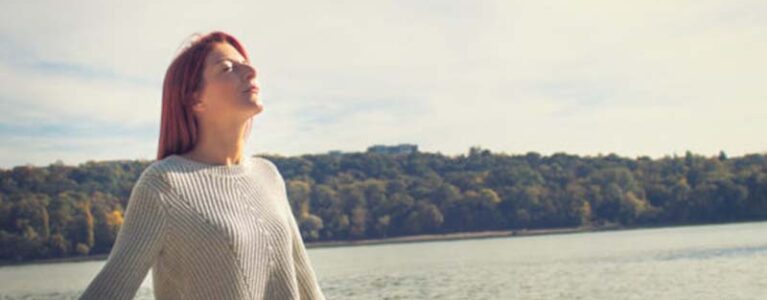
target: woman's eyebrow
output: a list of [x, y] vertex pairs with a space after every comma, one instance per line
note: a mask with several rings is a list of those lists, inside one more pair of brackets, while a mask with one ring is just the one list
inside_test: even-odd
[[[225, 58], [221, 58], [214, 62], [216, 63], [213, 64], [217, 64], [223, 61], [229, 60], [232, 61], [236, 61], [236, 60], [232, 58], [224, 57]], [[247, 63], [249, 62], [246, 58], [245, 60], [244, 58], [243, 63]]]

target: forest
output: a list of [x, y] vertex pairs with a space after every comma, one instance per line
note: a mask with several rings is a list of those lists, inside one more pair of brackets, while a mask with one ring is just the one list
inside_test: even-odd
[[[285, 179], [289, 200], [305, 241], [359, 240], [414, 235], [497, 230], [595, 226], [614, 224], [625, 226], [658, 226], [767, 220], [767, 154], [751, 154], [730, 158], [723, 152], [709, 158], [686, 151], [682, 156], [624, 158], [614, 154], [582, 157], [559, 152], [546, 156], [533, 152], [515, 155], [494, 152], [474, 146], [465, 154], [450, 156], [439, 153], [417, 152], [402, 154], [384, 154], [367, 151], [338, 154], [308, 154], [299, 156], [259, 155], [275, 163]], [[109, 253], [121, 225], [133, 185], [150, 160], [122, 160], [118, 161], [89, 161], [72, 167], [58, 161], [45, 167], [27, 165], [0, 170], [0, 263], [103, 254]]]

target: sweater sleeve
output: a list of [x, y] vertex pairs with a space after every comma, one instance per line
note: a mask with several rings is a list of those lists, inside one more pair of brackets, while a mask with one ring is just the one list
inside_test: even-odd
[[286, 185], [284, 179], [276, 166], [271, 161], [264, 159], [275, 176], [278, 184], [283, 194], [285, 200], [283, 208], [287, 210], [288, 222], [290, 226], [292, 245], [292, 253], [299, 290], [300, 295], [300, 299], [317, 300], [326, 300], [319, 284], [306, 249], [295, 217], [288, 201]]
[[161, 251], [164, 237], [166, 222], [166, 210], [162, 203], [164, 195], [159, 183], [159, 177], [144, 170], [132, 189], [127, 206], [124, 219], [108, 258], [101, 270], [87, 287], [79, 299], [83, 300], [94, 299], [133, 299], [140, 285], [144, 280], [150, 268]]
[[289, 212], [289, 220], [291, 231], [293, 254], [296, 276], [297, 276], [300, 295], [300, 299], [324, 300], [325, 298], [319, 285], [310, 260], [301, 236], [295, 217]]

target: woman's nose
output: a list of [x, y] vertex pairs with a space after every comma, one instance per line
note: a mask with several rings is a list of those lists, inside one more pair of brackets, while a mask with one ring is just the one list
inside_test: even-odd
[[245, 70], [246, 80], [251, 80], [256, 77], [257, 73], [257, 71], [255, 67], [249, 64], [243, 64]]

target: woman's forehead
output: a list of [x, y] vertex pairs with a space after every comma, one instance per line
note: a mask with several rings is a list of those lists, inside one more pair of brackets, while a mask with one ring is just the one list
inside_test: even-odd
[[227, 43], [217, 43], [212, 49], [208, 56], [207, 63], [209, 65], [217, 63], [224, 59], [232, 59], [236, 61], [244, 60], [244, 58], [234, 47]]

